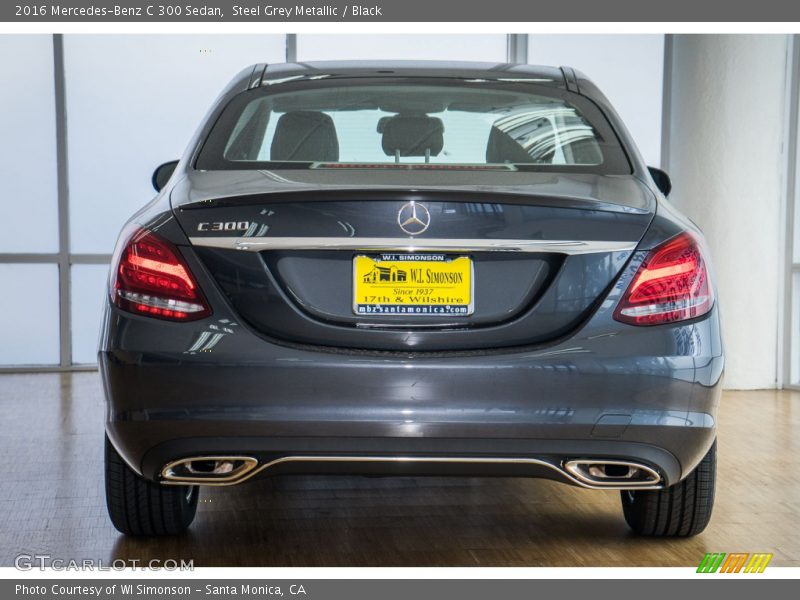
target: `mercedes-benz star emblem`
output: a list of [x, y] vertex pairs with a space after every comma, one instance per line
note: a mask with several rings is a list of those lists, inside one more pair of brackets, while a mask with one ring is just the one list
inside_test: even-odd
[[399, 211], [397, 220], [398, 224], [403, 231], [410, 235], [417, 235], [423, 233], [430, 226], [431, 216], [429, 211], [424, 205], [414, 201], [410, 201], [402, 206]]

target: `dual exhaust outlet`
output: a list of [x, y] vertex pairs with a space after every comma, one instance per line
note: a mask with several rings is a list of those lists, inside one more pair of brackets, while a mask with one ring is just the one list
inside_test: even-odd
[[458, 464], [540, 466], [556, 471], [566, 481], [585, 488], [596, 489], [663, 489], [663, 478], [654, 468], [635, 461], [603, 459], [572, 459], [557, 463], [535, 458], [514, 457], [506, 458], [462, 457], [374, 456], [301, 456], [282, 457], [264, 463], [251, 456], [201, 456], [185, 458], [170, 462], [161, 470], [161, 483], [168, 485], [198, 485], [221, 486], [233, 485], [243, 482], [261, 472], [285, 463], [363, 463]]

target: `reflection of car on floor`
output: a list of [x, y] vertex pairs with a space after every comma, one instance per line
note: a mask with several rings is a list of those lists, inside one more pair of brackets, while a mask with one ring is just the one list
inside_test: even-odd
[[[687, 537], [705, 529], [714, 498], [716, 419], [723, 362], [718, 309], [702, 233], [668, 203], [669, 178], [645, 165], [614, 109], [589, 79], [573, 69], [509, 65], [386, 62], [255, 65], [236, 77], [216, 102], [180, 162], [161, 166], [153, 177], [159, 195], [124, 226], [114, 254], [99, 357], [107, 398], [106, 490], [111, 521], [125, 534], [174, 534], [188, 527], [195, 515], [199, 486], [238, 484], [256, 476], [301, 473], [431, 474], [545, 477], [587, 489], [620, 490], [625, 519], [638, 534]], [[356, 296], [370, 282], [405, 281], [402, 295], [391, 293]], [[407, 270], [365, 263], [369, 256], [390, 256]], [[426, 272], [426, 288], [404, 273]]]

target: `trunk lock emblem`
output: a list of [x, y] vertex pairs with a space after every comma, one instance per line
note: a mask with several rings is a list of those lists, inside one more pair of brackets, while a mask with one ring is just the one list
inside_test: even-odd
[[413, 236], [420, 234], [427, 230], [430, 224], [431, 218], [430, 212], [423, 204], [410, 201], [403, 205], [398, 212], [397, 222], [401, 229], [406, 233]]

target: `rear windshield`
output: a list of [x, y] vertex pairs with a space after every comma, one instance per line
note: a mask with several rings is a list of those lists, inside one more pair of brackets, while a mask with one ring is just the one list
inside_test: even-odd
[[294, 85], [285, 90], [259, 89], [239, 95], [224, 109], [202, 149], [196, 166], [201, 169], [256, 169], [366, 167], [476, 168], [504, 170], [573, 170], [614, 174], [630, 173], [630, 167], [611, 127], [594, 104], [575, 94], [538, 87], [520, 83], [497, 87], [481, 83], [386, 82], [356, 80], [322, 86]]

